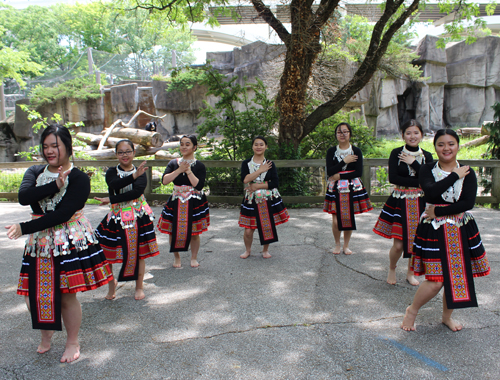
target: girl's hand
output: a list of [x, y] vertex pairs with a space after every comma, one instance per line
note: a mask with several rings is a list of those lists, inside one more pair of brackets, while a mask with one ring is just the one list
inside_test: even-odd
[[463, 178], [470, 173], [470, 168], [467, 164], [466, 166], [462, 166], [457, 168], [455, 168], [451, 171], [454, 172], [458, 174], [460, 179]]
[[272, 161], [265, 161], [267, 162], [261, 165], [260, 166], [258, 170], [259, 173], [263, 173], [270, 170], [272, 167]]
[[110, 198], [108, 197], [94, 197], [94, 199], [100, 202], [99, 206], [103, 206], [109, 204], [110, 202]]
[[182, 161], [179, 166], [179, 169], [181, 173], [183, 173], [187, 172], [191, 170], [191, 164], [186, 161]]
[[341, 174], [337, 173], [332, 176], [328, 178], [328, 180], [333, 182], [334, 181], [340, 180], [340, 175]]
[[66, 172], [63, 172], [63, 169], [61, 165], [58, 169], [58, 174], [59, 174], [56, 180], [56, 184], [59, 189], [61, 189], [64, 185], [65, 181], [71, 170], [67, 170]]
[[144, 174], [148, 169], [148, 167], [145, 167], [146, 163], [146, 161], [143, 161], [137, 168], [135, 173], [133, 174], [134, 180], [138, 178], [140, 176]]
[[22, 232], [20, 224], [14, 224], [12, 225], [7, 226], [4, 228], [8, 229], [7, 234], [8, 238], [11, 239], [17, 239], [22, 236]]
[[346, 164], [353, 163], [351, 162], [356, 162], [358, 158], [358, 156], [356, 155], [347, 155], [343, 160]]
[[246, 190], [251, 193], [252, 193], [259, 189], [258, 188], [256, 183], [251, 183], [247, 186]]
[[436, 218], [435, 211], [435, 205], [428, 205], [425, 210], [425, 216], [426, 220], [432, 220]]
[[405, 153], [401, 152], [399, 155], [399, 159], [405, 163], [409, 165], [411, 165], [415, 160], [415, 156]]

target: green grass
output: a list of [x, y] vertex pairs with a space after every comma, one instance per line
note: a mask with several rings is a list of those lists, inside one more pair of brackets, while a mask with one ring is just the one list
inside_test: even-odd
[[[365, 158], [389, 158], [391, 151], [396, 148], [401, 147], [405, 142], [401, 139], [390, 140], [386, 139], [380, 139], [378, 142], [378, 146], [373, 149], [373, 151], [366, 154]], [[485, 159], [488, 145], [485, 144], [480, 146], [464, 148], [459, 150], [457, 158], [460, 159]], [[423, 149], [430, 152], [436, 160], [437, 158], [433, 144], [433, 140], [430, 138], [426, 138], [418, 145]], [[460, 144], [463, 144], [476, 138], [464, 138], [460, 140]]]

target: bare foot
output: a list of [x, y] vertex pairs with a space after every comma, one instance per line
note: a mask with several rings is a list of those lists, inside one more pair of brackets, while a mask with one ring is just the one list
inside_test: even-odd
[[240, 256], [241, 259], [245, 259], [249, 257], [251, 253], [252, 252], [246, 251], [241, 255]]
[[353, 252], [348, 248], [343, 248], [343, 253], [346, 255], [351, 255]]
[[135, 294], [135, 300], [141, 300], [145, 298], [145, 294], [142, 288], [137, 289], [136, 287]]
[[411, 306], [411, 305], [407, 307], [404, 318], [402, 323], [401, 328], [406, 331], [414, 331], [416, 330], [415, 325], [415, 321], [417, 314], [418, 313], [414, 313], [410, 310]]
[[178, 259], [174, 258], [174, 260], [173, 267], [176, 268], [181, 268], [181, 262], [180, 258]]
[[410, 285], [414, 286], [418, 286], [419, 285], [419, 281], [417, 280], [413, 274], [407, 274], [407, 281]]
[[113, 279], [115, 280], [109, 282], [108, 293], [105, 297], [105, 299], [110, 300], [112, 300], [116, 298], [116, 291], [117, 283], [118, 283], [116, 279]]
[[341, 250], [340, 244], [336, 245], [335, 244], [335, 248], [332, 251], [332, 253], [336, 255], [340, 254]]
[[68, 363], [72, 362], [78, 359], [80, 355], [80, 347], [78, 343], [74, 344], [66, 344], [66, 348], [61, 359], [60, 360], [61, 363], [67, 362]]
[[387, 283], [393, 285], [395, 285], [397, 281], [396, 280], [396, 271], [395, 267], [394, 269], [389, 268], [389, 270], [387, 278]]
[[262, 252], [262, 256], [264, 259], [268, 259], [272, 257], [269, 253], [268, 251], [264, 251]]
[[196, 268], [200, 266], [200, 265], [196, 259], [192, 260], [194, 259], [191, 259], [191, 266], [192, 268]]
[[54, 331], [42, 330], [42, 337], [41, 342], [38, 347], [36, 352], [42, 354], [50, 350], [51, 344], [51, 339], [54, 333]]
[[459, 323], [450, 318], [446, 319], [443, 318], [442, 323], [448, 327], [451, 331], [456, 332], [462, 330], [463, 326]]

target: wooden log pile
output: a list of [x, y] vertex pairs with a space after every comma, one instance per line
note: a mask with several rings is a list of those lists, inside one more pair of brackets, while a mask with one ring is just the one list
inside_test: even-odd
[[[178, 142], [164, 142], [161, 134], [155, 131], [151, 131], [140, 129], [130, 127], [135, 119], [141, 114], [146, 114], [151, 117], [161, 119], [166, 116], [161, 117], [147, 114], [143, 111], [139, 110], [131, 119], [128, 123], [124, 123], [121, 119], [116, 120], [110, 127], [102, 131], [100, 135], [96, 135], [82, 132], [78, 132], [75, 137], [81, 141], [92, 147], [97, 147], [96, 150], [86, 152], [89, 156], [101, 159], [110, 159], [116, 157], [114, 148], [119, 141], [123, 139], [128, 139], [134, 143], [136, 157], [151, 155], [155, 155], [157, 152], [177, 148], [181, 144]], [[164, 152], [161, 156], [162, 159], [174, 158], [178, 156]]]

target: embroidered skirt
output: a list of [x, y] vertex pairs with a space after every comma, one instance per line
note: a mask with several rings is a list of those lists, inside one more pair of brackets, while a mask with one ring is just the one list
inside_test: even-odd
[[166, 234], [172, 235], [171, 252], [186, 251], [189, 249], [189, 245], [192, 235], [199, 235], [206, 231], [210, 223], [209, 206], [205, 195], [201, 194], [199, 199], [192, 197], [184, 201], [180, 198], [175, 199], [171, 196], [165, 205], [163, 209], [157, 225], [159, 231]]
[[[26, 246], [20, 273], [17, 294], [30, 297], [30, 305], [32, 317], [33, 329], [61, 330], [61, 293], [73, 293], [95, 289], [106, 284], [114, 278], [101, 248], [93, 236], [89, 221], [83, 215], [80, 211], [69, 221], [61, 225], [30, 235]], [[75, 227], [76, 222], [89, 228], [83, 230], [86, 237], [76, 240], [82, 231]], [[64, 249], [65, 254], [58, 250], [59, 242]], [[75, 235], [66, 236], [66, 231]], [[86, 246], [81, 246], [84, 241]]]
[[417, 188], [399, 188], [394, 191], [388, 199], [384, 206], [373, 230], [373, 232], [385, 238], [403, 240], [403, 258], [410, 258], [413, 249], [413, 245], [416, 229], [419, 223], [420, 216], [425, 209], [425, 202], [423, 196], [422, 190]]
[[[473, 277], [487, 276], [490, 272], [490, 268], [478, 229], [475, 221], [471, 214], [466, 213], [461, 222], [445, 222], [436, 229], [430, 222], [423, 220], [418, 225], [415, 237], [413, 254], [411, 260], [412, 268], [416, 275], [425, 275], [426, 280], [444, 283], [447, 306], [451, 309], [477, 306], [477, 302], [474, 287]], [[447, 216], [439, 219], [446, 220]]]
[[[325, 198], [323, 211], [328, 213], [337, 215], [338, 227], [340, 231], [345, 230], [356, 230], [354, 215], [364, 213], [373, 210], [367, 191], [362, 184], [361, 180], [358, 178], [348, 182], [348, 191], [339, 191], [339, 181], [335, 181], [335, 183], [329, 183]], [[354, 180], [357, 180], [355, 184], [353, 184]]]
[[289, 215], [280, 195], [266, 200], [265, 199], [258, 203], [253, 199], [249, 204], [246, 196], [242, 201], [238, 223], [240, 227], [252, 229], [258, 229], [261, 245], [268, 244], [278, 241], [277, 233], [275, 227], [277, 225], [285, 223], [289, 220]]
[[[126, 204], [119, 207], [113, 204], [113, 209], [101, 222], [95, 232], [108, 262], [112, 264], [120, 263], [124, 264], [121, 269], [118, 281], [126, 281], [137, 280], [138, 274], [138, 261], [158, 255], [159, 253], [154, 226], [154, 217], [149, 205], [146, 209], [140, 207], [138, 212], [127, 221], [126, 213], [131, 212], [129, 206]], [[132, 201], [132, 206], [139, 204], [140, 199]]]

